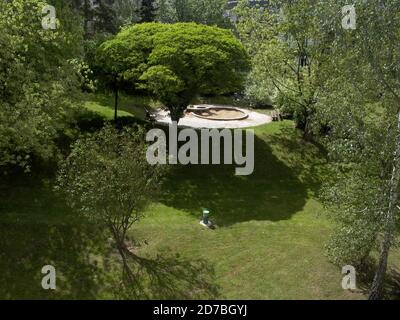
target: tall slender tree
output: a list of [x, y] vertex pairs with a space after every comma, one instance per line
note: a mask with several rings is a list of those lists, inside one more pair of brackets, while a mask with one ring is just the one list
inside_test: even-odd
[[140, 11], [140, 21], [141, 23], [150, 22], [154, 22], [156, 17], [156, 13], [155, 0], [142, 0]]
[[363, 1], [355, 1], [357, 22], [354, 29], [347, 29], [338, 24], [336, 20], [344, 18], [336, 14], [347, 3], [343, 1], [326, 5], [323, 10], [330, 10], [327, 15], [335, 19], [325, 24], [326, 31], [333, 32], [335, 36], [330, 49], [330, 67], [326, 69], [330, 81], [326, 83], [318, 103], [319, 114], [331, 127], [327, 142], [336, 171], [341, 177], [336, 183], [326, 189], [329, 197], [338, 209], [340, 228], [330, 244], [331, 254], [341, 261], [356, 263], [369, 256], [371, 251], [377, 246], [379, 254], [378, 262], [369, 298], [373, 300], [382, 299], [384, 292], [384, 282], [388, 267], [389, 254], [398, 233], [399, 211], [400, 164], [400, 49], [398, 45], [400, 38], [400, 3], [395, 0], [379, 0]]

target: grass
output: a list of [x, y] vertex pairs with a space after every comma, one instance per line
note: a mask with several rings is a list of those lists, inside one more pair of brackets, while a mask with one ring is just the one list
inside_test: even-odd
[[[325, 161], [316, 147], [303, 141], [293, 128], [293, 124], [289, 121], [256, 128], [256, 170], [250, 177], [235, 177], [232, 166], [198, 166], [176, 167], [168, 185], [168, 191], [161, 202], [152, 206], [143, 220], [131, 233], [142, 240], [147, 239], [149, 244], [140, 248], [140, 255], [154, 257], [160, 252], [178, 253], [187, 259], [204, 259], [213, 271], [213, 281], [209, 284], [218, 286], [218, 298], [237, 299], [358, 299], [363, 298], [362, 294], [345, 292], [341, 287], [341, 274], [339, 269], [328, 262], [324, 255], [323, 247], [333, 226], [322, 214], [322, 207], [315, 199], [314, 195], [319, 186], [319, 180], [323, 178]], [[199, 226], [202, 206], [211, 210], [211, 219], [219, 226], [214, 230], [207, 230]]]
[[[118, 104], [119, 102], [118, 113], [118, 117], [135, 117], [141, 119], [145, 119], [145, 107], [150, 109], [160, 107], [160, 104], [155, 102], [151, 99], [147, 97], [131, 96], [120, 94]], [[103, 117], [107, 120], [111, 120], [114, 119], [114, 96], [107, 94], [86, 94], [84, 97], [84, 107], [91, 111], [95, 112]]]
[[[362, 299], [366, 296], [360, 291], [352, 293], [341, 288], [341, 270], [329, 262], [324, 255], [324, 244], [334, 227], [323, 213], [323, 209], [315, 195], [326, 175], [326, 161], [317, 147], [303, 140], [289, 120], [256, 128], [255, 153], [255, 170], [253, 175], [245, 177], [234, 176], [234, 166], [175, 166], [165, 186], [162, 198], [151, 205], [146, 212], [146, 217], [132, 228], [130, 235], [138, 241], [137, 254], [150, 260], [160, 273], [157, 279], [144, 277], [146, 298], [287, 299]], [[52, 179], [41, 175], [14, 179], [1, 188], [0, 217], [0, 298], [78, 299], [114, 297], [113, 284], [115, 274], [111, 270], [115, 260], [102, 233], [86, 221], [76, 217], [51, 191]], [[59, 275], [58, 288], [55, 292], [43, 291], [40, 286], [42, 265], [54, 264]], [[92, 98], [86, 103], [89, 108], [106, 116], [111, 108], [107, 99]], [[218, 225], [214, 231], [199, 226], [202, 207], [211, 210], [211, 219]], [[134, 102], [127, 100], [121, 104], [126, 111], [129, 105], [131, 115], [137, 116]], [[393, 251], [390, 264], [395, 265], [400, 260], [399, 251]], [[398, 290], [398, 284], [391, 282], [392, 286]]]

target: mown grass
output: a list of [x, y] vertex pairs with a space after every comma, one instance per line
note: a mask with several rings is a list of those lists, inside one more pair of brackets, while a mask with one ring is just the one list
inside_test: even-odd
[[[146, 212], [146, 217], [132, 228], [129, 235], [140, 243], [135, 253], [151, 262], [153, 270], [157, 270], [157, 276], [140, 278], [145, 288], [143, 297], [152, 298], [287, 299], [365, 299], [364, 292], [348, 292], [341, 288], [341, 270], [329, 262], [324, 254], [324, 245], [333, 229], [316, 197], [322, 181], [327, 177], [326, 160], [318, 147], [303, 140], [289, 120], [255, 128], [255, 170], [252, 176], [240, 177], [234, 175], [234, 166], [217, 165], [175, 166], [166, 182], [161, 199], [156, 199]], [[0, 298], [78, 299], [115, 297], [116, 255], [112, 252], [102, 230], [97, 229], [83, 219], [76, 217], [52, 191], [52, 177], [39, 176], [23, 177], [5, 183], [1, 189], [0, 216]], [[56, 292], [45, 291], [40, 287], [42, 265], [54, 264], [60, 277]], [[215, 230], [206, 229], [198, 224], [204, 207], [211, 210], [211, 218], [217, 225]], [[398, 251], [393, 251], [390, 265], [395, 266], [400, 257]], [[96, 99], [95, 102], [112, 111], [112, 104]], [[392, 278], [388, 284], [398, 291], [398, 283]]]
[[[136, 96], [128, 96], [120, 93], [118, 103], [118, 117], [135, 117], [139, 119], [145, 119], [145, 108], [149, 109], [153, 109], [161, 106], [160, 104], [148, 97]], [[86, 94], [84, 97], [84, 107], [91, 111], [95, 112], [103, 117], [107, 120], [111, 120], [114, 119], [114, 99], [113, 95], [109, 94]]]
[[[341, 288], [341, 274], [339, 269], [328, 262], [324, 255], [324, 245], [333, 227], [322, 213], [322, 207], [314, 197], [324, 173], [325, 160], [317, 147], [303, 141], [290, 121], [267, 125], [256, 129], [255, 164], [254, 174], [248, 177], [236, 177], [232, 166], [196, 166], [176, 167], [167, 185], [167, 191], [161, 203], [155, 204], [148, 210], [147, 217], [132, 230], [132, 234], [142, 240], [147, 239], [149, 244], [141, 248], [139, 252], [145, 256], [154, 257], [161, 251], [178, 253], [188, 259], [204, 259], [213, 271], [214, 281], [210, 285], [218, 284], [218, 297], [232, 299], [358, 299], [364, 297], [359, 293], [348, 293]], [[204, 229], [199, 223], [203, 206], [211, 210], [211, 219], [218, 225], [215, 230]]]

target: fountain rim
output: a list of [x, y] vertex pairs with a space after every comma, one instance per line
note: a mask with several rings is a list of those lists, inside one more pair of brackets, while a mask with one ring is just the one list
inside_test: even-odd
[[[244, 120], [248, 118], [249, 117], [249, 113], [239, 108], [232, 106], [227, 106], [205, 105], [194, 105], [196, 106], [191, 105], [185, 110], [190, 112], [190, 114], [198, 118], [214, 121], [235, 121]], [[209, 109], [233, 110], [237, 111], [243, 114], [244, 115], [233, 118], [215, 118], [204, 116], [199, 115], [194, 112], [194, 111], [205, 110], [211, 110]]]

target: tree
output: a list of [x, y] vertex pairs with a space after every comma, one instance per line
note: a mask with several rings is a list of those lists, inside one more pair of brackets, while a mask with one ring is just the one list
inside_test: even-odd
[[221, 27], [230, 27], [231, 25], [229, 20], [226, 16], [226, 12], [228, 1], [226, 0], [157, 0], [157, 21], [165, 23], [190, 22], [195, 22], [208, 25], [213, 25]]
[[135, 23], [140, 22], [140, 14], [141, 0], [117, 0], [114, 2], [113, 9], [116, 14], [116, 19], [118, 28]]
[[55, 142], [66, 126], [67, 116], [71, 106], [71, 101], [78, 86], [72, 67], [68, 61], [79, 52], [82, 35], [73, 23], [74, 19], [72, 13], [65, 7], [58, 7], [58, 14], [57, 29], [43, 29], [42, 24], [42, 10], [47, 3], [37, 0], [0, 1], [0, 71], [0, 167], [13, 166], [19, 166], [28, 171], [33, 159], [44, 161], [53, 159], [57, 153], [58, 148]]
[[99, 33], [97, 32], [102, 32], [111, 34], [115, 34], [118, 32], [117, 17], [114, 5], [117, 0], [98, 0], [98, 6], [94, 10], [94, 32]]
[[237, 31], [249, 54], [252, 58], [252, 70], [249, 76], [248, 83], [250, 90], [254, 92], [254, 87], [265, 87], [261, 98], [266, 98], [268, 92], [274, 104], [284, 111], [293, 114], [298, 128], [302, 129], [306, 135], [311, 133], [311, 120], [315, 112], [315, 105], [317, 101], [319, 87], [322, 85], [321, 70], [325, 62], [329, 60], [328, 50], [330, 41], [329, 34], [321, 31], [321, 20], [325, 19], [322, 3], [314, 0], [286, 1], [277, 0], [271, 1], [268, 7], [253, 6], [248, 0], [242, 0], [234, 10], [238, 18]]
[[152, 22], [155, 20], [156, 12], [155, 4], [155, 0], [142, 0], [140, 11], [140, 22], [144, 23], [147, 22]]
[[249, 65], [247, 55], [243, 47], [230, 31], [214, 27], [199, 25], [192, 23], [181, 23], [169, 25], [157, 23], [151, 23], [132, 26], [124, 29], [113, 39], [102, 44], [98, 50], [98, 63], [108, 75], [113, 76], [121, 85], [130, 89], [145, 89], [153, 96], [161, 101], [170, 111], [172, 121], [177, 121], [181, 118], [186, 107], [195, 96], [203, 94], [216, 95], [236, 92], [242, 90], [244, 77]]
[[[382, 299], [390, 249], [394, 244], [398, 233], [399, 209], [398, 195], [400, 179], [400, 50], [397, 44], [400, 39], [400, 3], [394, 0], [384, 1], [380, 0], [364, 1], [356, 1], [357, 26], [355, 30], [346, 30], [332, 20], [325, 24], [326, 29], [334, 33], [335, 37], [330, 49], [330, 67], [326, 70], [330, 75], [330, 80], [326, 82], [317, 107], [318, 117], [323, 118], [331, 129], [326, 141], [333, 161], [335, 171], [341, 176], [325, 189], [331, 203], [336, 202], [337, 209], [343, 211], [340, 215], [340, 227], [330, 245], [331, 254], [336, 257], [344, 252], [350, 262], [360, 263], [377, 246], [379, 253], [379, 257], [369, 299]], [[329, 4], [325, 8], [334, 19], [341, 19], [336, 13], [341, 11], [343, 3]]]
[[165, 166], [150, 166], [146, 160], [146, 153], [147, 147], [144, 141], [145, 133], [141, 128], [126, 128], [120, 131], [107, 126], [100, 131], [74, 142], [70, 155], [61, 163], [57, 180], [56, 190], [65, 196], [67, 203], [78, 213], [88, 218], [94, 223], [108, 231], [115, 241], [115, 245], [121, 257], [123, 265], [123, 278], [131, 283], [135, 281], [129, 262], [130, 258], [138, 259], [129, 249], [127, 241], [127, 233], [131, 226], [142, 218], [144, 210], [151, 200], [155, 199], [160, 186]]

